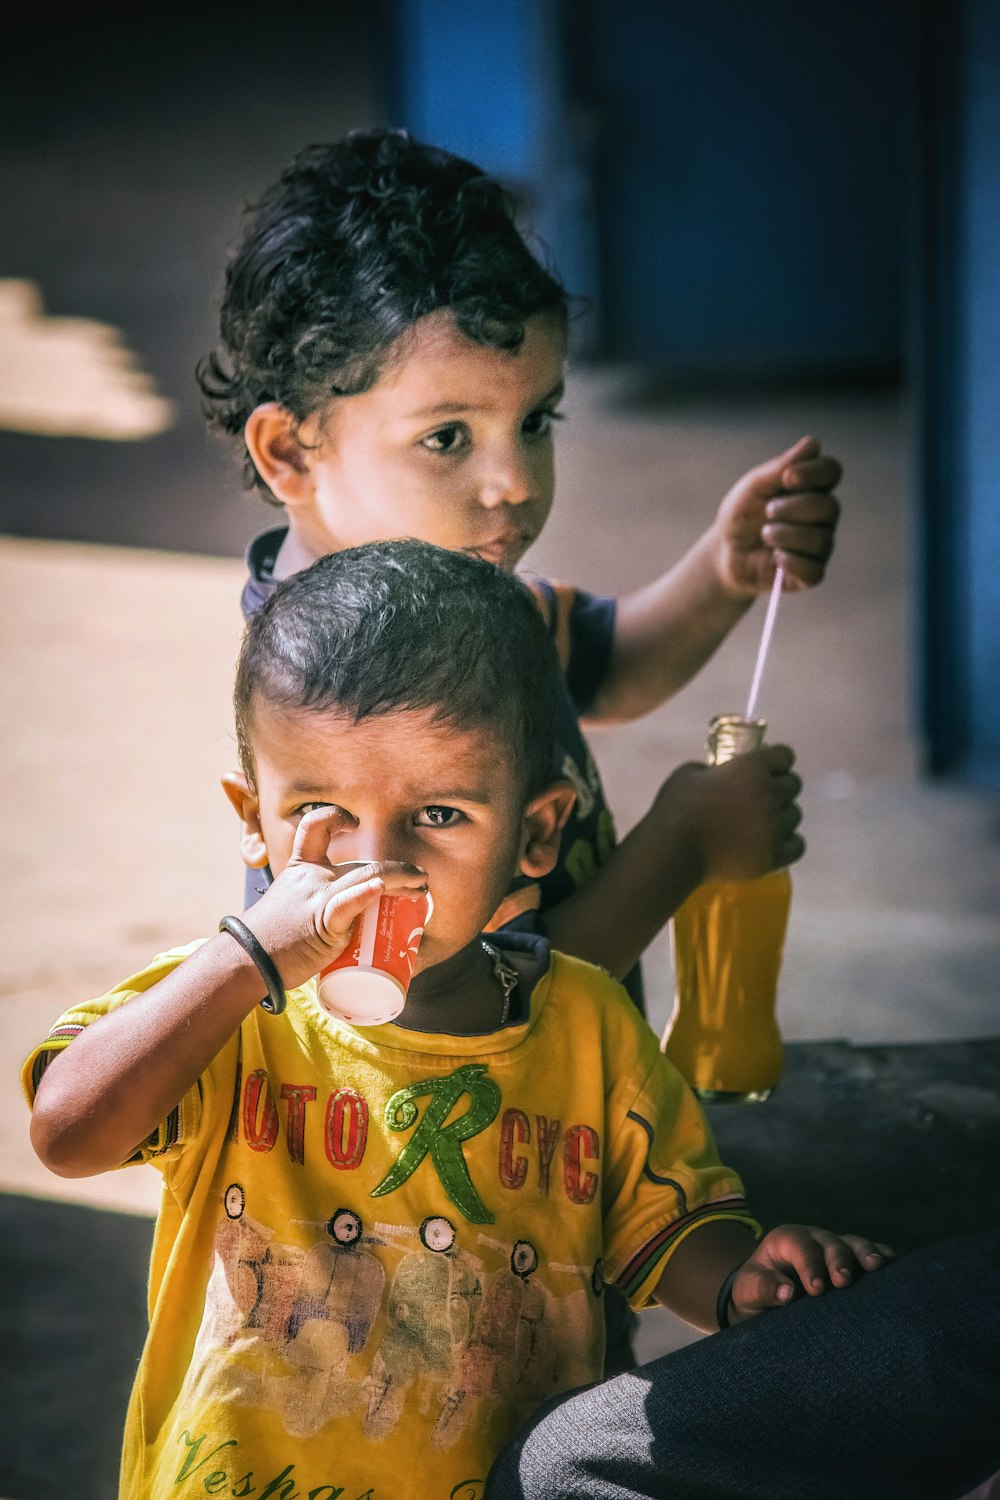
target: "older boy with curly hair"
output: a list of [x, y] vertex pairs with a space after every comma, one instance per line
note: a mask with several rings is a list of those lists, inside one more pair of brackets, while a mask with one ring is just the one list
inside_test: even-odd
[[[515, 225], [512, 203], [502, 189], [472, 164], [394, 131], [372, 130], [302, 152], [253, 209], [227, 271], [218, 350], [199, 372], [209, 421], [242, 442], [246, 480], [286, 510], [285, 524], [253, 542], [243, 603], [247, 616], [258, 610], [278, 582], [323, 555], [368, 541], [413, 536], [515, 569], [545, 524], [554, 495], [553, 433], [564, 384], [569, 299], [556, 278], [534, 256]], [[790, 589], [818, 584], [833, 545], [840, 466], [808, 438], [738, 480], [705, 534], [675, 568], [636, 594], [614, 601], [538, 579], [532, 585], [560, 654], [559, 763], [578, 791], [556, 865], [544, 878], [517, 877], [490, 925], [546, 933], [560, 948], [603, 965], [640, 1000], [638, 957], [692, 889], [707, 878], [750, 878], [800, 857], [792, 753], [778, 745], [716, 769], [685, 766], [665, 781], [647, 814], [618, 847], [600, 778], [579, 725], [631, 720], [655, 707], [693, 676], [782, 566]]]

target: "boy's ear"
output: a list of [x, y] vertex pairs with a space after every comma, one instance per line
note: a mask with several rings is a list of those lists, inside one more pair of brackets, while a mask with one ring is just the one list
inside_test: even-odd
[[244, 862], [249, 868], [262, 868], [268, 864], [268, 855], [263, 836], [260, 820], [258, 798], [242, 771], [226, 774], [222, 779], [222, 786], [228, 798], [239, 816], [241, 824], [240, 853]]
[[569, 817], [576, 799], [576, 792], [570, 781], [560, 780], [553, 783], [529, 802], [523, 814], [523, 832], [519, 868], [523, 874], [540, 879], [553, 869], [558, 858], [561, 832]]
[[256, 407], [249, 416], [244, 429], [245, 443], [258, 473], [276, 498], [286, 505], [292, 507], [312, 497], [312, 478], [307, 449], [301, 439], [299, 426], [293, 414], [277, 402], [269, 402]]

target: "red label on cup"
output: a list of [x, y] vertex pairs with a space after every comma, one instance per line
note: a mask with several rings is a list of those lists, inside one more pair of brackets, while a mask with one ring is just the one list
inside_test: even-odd
[[356, 918], [344, 953], [320, 973], [317, 992], [320, 1002], [327, 1011], [355, 1024], [368, 1025], [383, 1024], [401, 1013], [413, 973], [421, 937], [432, 908], [430, 894], [422, 893], [414, 898], [384, 895]]

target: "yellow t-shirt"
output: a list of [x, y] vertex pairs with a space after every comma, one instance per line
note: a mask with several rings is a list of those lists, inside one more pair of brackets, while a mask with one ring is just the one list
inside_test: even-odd
[[[291, 992], [283, 1017], [255, 1010], [136, 1159], [154, 1161], [164, 1177], [149, 1287], [150, 1328], [129, 1407], [120, 1493], [129, 1500], [183, 1500], [208, 1495], [304, 1500], [477, 1500], [492, 1459], [521, 1422], [551, 1395], [601, 1376], [603, 1331], [600, 1300], [605, 1279], [618, 1283], [636, 1308], [647, 1302], [667, 1258], [688, 1231], [711, 1218], [733, 1217], [750, 1224], [737, 1175], [720, 1165], [703, 1113], [622, 989], [601, 970], [556, 954], [533, 990], [528, 1019], [486, 1036], [429, 1035], [394, 1025], [358, 1030], [329, 1017], [317, 1004], [313, 983]], [[29, 1100], [46, 1061], [92, 1020], [148, 989], [193, 950], [171, 951], [107, 995], [67, 1013], [24, 1066]]]

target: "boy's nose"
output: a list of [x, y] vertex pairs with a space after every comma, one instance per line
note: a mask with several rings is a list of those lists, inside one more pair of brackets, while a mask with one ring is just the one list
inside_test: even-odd
[[536, 486], [530, 465], [518, 454], [498, 455], [483, 474], [480, 489], [480, 499], [482, 504], [490, 508], [505, 504], [515, 505], [531, 500], [535, 495]]
[[355, 840], [349, 856], [345, 856], [351, 863], [364, 864], [379, 864], [397, 861], [404, 857], [400, 852], [398, 842], [392, 843], [386, 839], [369, 839]]
[[338, 864], [356, 865], [372, 863], [377, 864], [405, 859], [406, 855], [400, 851], [398, 838], [394, 838], [388, 830], [383, 831], [369, 828], [364, 829], [353, 827], [338, 834], [329, 845], [329, 857], [332, 862]]

